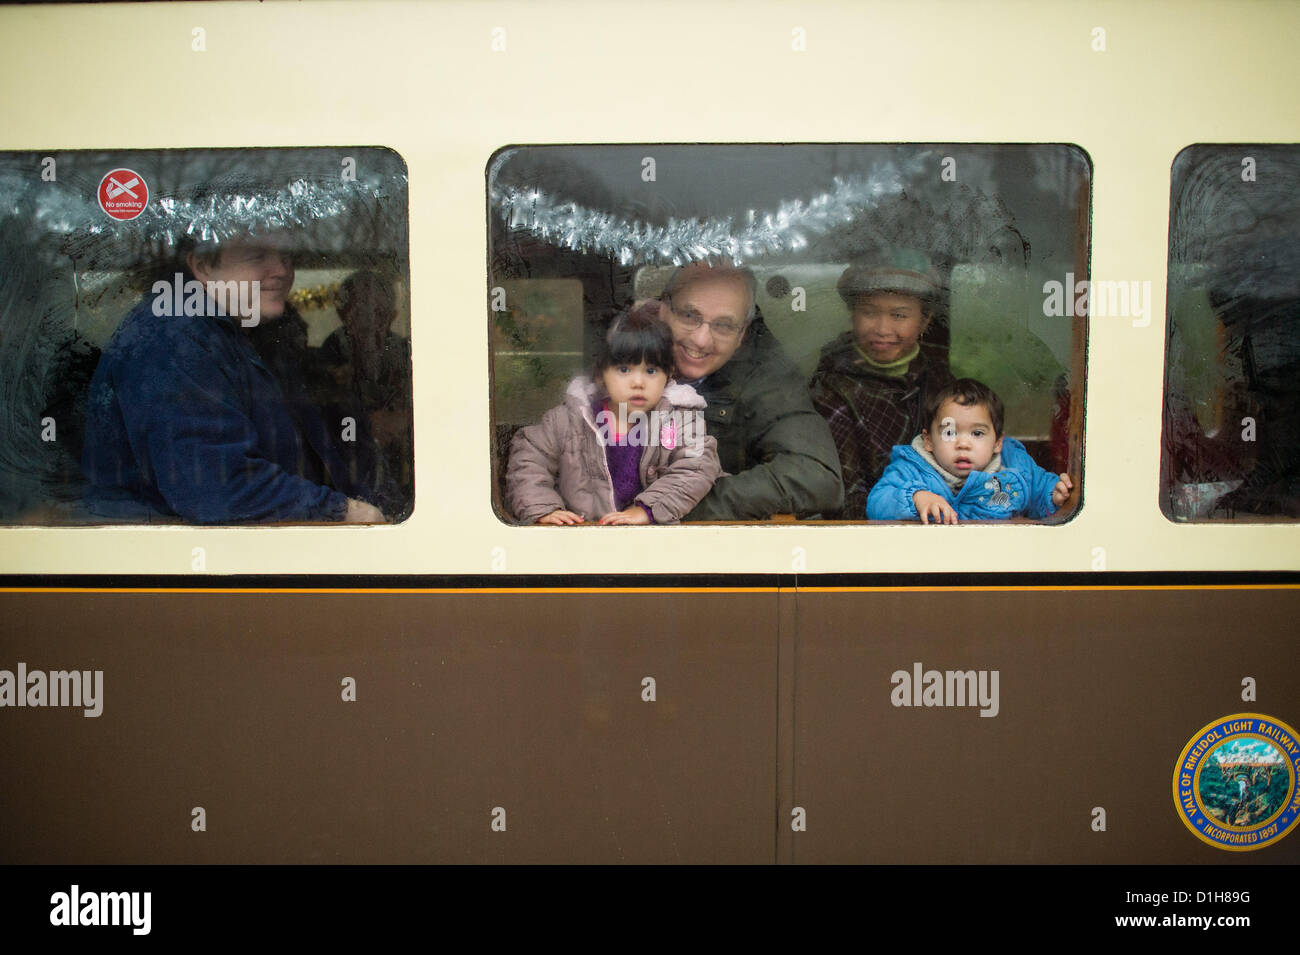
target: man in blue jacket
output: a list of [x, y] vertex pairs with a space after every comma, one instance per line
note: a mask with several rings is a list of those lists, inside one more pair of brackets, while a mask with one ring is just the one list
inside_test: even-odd
[[188, 271], [156, 284], [122, 322], [105, 349], [89, 388], [83, 463], [87, 484], [85, 503], [90, 516], [119, 521], [182, 521], [205, 524], [320, 521], [381, 522], [386, 518], [376, 506], [338, 490], [337, 455], [319, 428], [301, 420], [302, 411], [287, 400], [284, 386], [259, 355], [245, 331], [284, 315], [295, 275], [291, 260], [269, 240], [233, 239], [214, 249], [192, 251], [184, 258]]
[[1067, 499], [1074, 484], [1068, 474], [1053, 475], [1037, 465], [1019, 441], [1002, 435], [1004, 411], [1002, 402], [990, 388], [970, 378], [955, 381], [927, 399], [923, 420], [929, 423], [910, 445], [894, 446], [888, 466], [867, 497], [866, 514], [872, 520], [904, 520], [956, 524], [961, 520], [1000, 520], [1021, 515], [1037, 519], [1052, 515]]

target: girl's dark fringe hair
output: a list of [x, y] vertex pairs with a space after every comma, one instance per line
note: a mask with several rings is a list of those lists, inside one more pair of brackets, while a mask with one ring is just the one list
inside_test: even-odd
[[668, 377], [672, 377], [674, 369], [672, 332], [660, 316], [660, 302], [652, 301], [620, 313], [611, 320], [609, 328], [600, 343], [593, 367], [593, 377], [597, 379], [604, 370], [614, 365], [646, 363], [663, 369]]

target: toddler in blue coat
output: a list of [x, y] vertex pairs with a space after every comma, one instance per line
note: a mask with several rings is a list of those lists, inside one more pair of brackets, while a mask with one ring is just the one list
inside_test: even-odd
[[877, 520], [914, 520], [950, 524], [965, 520], [999, 520], [1021, 515], [1033, 518], [1050, 516], [1065, 502], [1074, 486], [1068, 474], [1055, 475], [1036, 465], [1020, 441], [1002, 435], [1004, 412], [1002, 402], [992, 390], [975, 379], [959, 379], [928, 398], [923, 412], [927, 427], [908, 445], [893, 446], [890, 463], [868, 497], [865, 516]]

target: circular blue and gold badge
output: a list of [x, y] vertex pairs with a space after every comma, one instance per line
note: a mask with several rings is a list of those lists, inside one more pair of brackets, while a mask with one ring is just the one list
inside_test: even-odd
[[1183, 749], [1174, 772], [1173, 797], [1183, 822], [1203, 841], [1227, 851], [1247, 851], [1261, 848], [1283, 838], [1300, 820], [1300, 795], [1297, 791], [1297, 779], [1300, 774], [1300, 738], [1288, 724], [1264, 715], [1248, 713], [1224, 717], [1205, 726]]

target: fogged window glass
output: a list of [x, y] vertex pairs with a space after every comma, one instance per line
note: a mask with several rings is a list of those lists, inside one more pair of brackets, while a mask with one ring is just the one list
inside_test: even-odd
[[1300, 514], [1300, 313], [1300, 146], [1210, 146], [1187, 147], [1175, 160], [1172, 171], [1167, 353], [1163, 440], [1161, 505], [1166, 516], [1179, 521], [1296, 519]]
[[[922, 519], [912, 487], [926, 487], [931, 520], [1063, 519], [1080, 501], [1083, 363], [1088, 295], [1089, 161], [1078, 147], [1055, 145], [714, 145], [518, 147], [503, 149], [489, 162], [490, 236], [489, 300], [496, 509], [505, 520], [522, 523]], [[1150, 303], [1126, 297], [1122, 309], [1140, 310]]]
[[12, 524], [377, 522], [403, 520], [412, 510], [414, 493], [409, 332], [406, 171], [402, 158], [388, 149], [363, 147], [339, 149], [139, 150], [0, 153], [0, 373], [4, 438], [0, 446], [0, 521]]

